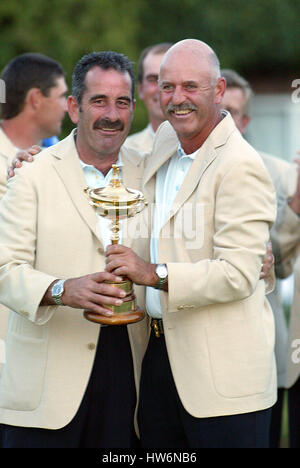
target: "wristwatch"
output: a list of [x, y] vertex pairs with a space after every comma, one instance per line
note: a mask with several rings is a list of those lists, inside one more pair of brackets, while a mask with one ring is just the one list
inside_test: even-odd
[[163, 286], [168, 276], [168, 272], [167, 265], [165, 264], [159, 264], [156, 266], [155, 273], [156, 273], [158, 277], [158, 281], [156, 285], [154, 286], [155, 288], [160, 290], [163, 289]]
[[59, 281], [55, 282], [53, 286], [52, 285], [51, 294], [52, 298], [57, 305], [64, 305], [61, 300], [61, 298], [64, 292], [64, 286], [65, 280], [57, 280]]

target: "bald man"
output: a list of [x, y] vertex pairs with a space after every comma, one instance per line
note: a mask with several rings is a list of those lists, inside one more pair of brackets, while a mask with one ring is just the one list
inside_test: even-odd
[[152, 155], [144, 174], [144, 192], [149, 201], [155, 201], [152, 229], [151, 250], [151, 263], [146, 263], [131, 250], [122, 246], [110, 246], [107, 250], [107, 271], [129, 276], [135, 283], [147, 286], [147, 311], [151, 318], [151, 334], [142, 369], [138, 415], [142, 446], [148, 448], [249, 448], [268, 447], [269, 439], [270, 409], [276, 400], [276, 372], [274, 352], [274, 321], [272, 312], [265, 296], [265, 283], [260, 279], [260, 267], [266, 251], [270, 228], [276, 216], [274, 187], [260, 157], [242, 137], [229, 114], [221, 111], [221, 103], [226, 87], [225, 80], [221, 77], [218, 57], [208, 45], [198, 40], [189, 39], [180, 42], [171, 47], [163, 58], [159, 74], [160, 103], [168, 121], [162, 124], [156, 134]]

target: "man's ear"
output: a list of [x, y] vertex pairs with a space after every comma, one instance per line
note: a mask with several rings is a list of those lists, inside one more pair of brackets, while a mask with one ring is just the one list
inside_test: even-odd
[[72, 96], [68, 96], [67, 101], [67, 107], [68, 111], [71, 121], [75, 124], [77, 124], [79, 120], [79, 112], [80, 112], [78, 103], [74, 96], [70, 95]]
[[39, 107], [42, 101], [42, 97], [43, 97], [41, 90], [38, 88], [32, 88], [27, 92], [25, 100], [25, 105], [29, 105], [33, 110], [37, 110]]
[[225, 93], [226, 87], [226, 80], [222, 77], [220, 78], [219, 78], [215, 87], [214, 93], [215, 95], [215, 104], [220, 104], [222, 100]]
[[244, 115], [242, 118], [242, 124], [241, 133], [244, 134], [246, 130], [246, 128], [248, 125], [250, 121], [250, 116]]

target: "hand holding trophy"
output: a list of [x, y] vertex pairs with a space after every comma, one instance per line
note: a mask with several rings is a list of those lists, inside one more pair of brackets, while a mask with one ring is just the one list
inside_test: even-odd
[[[113, 173], [111, 181], [109, 185], [103, 188], [90, 189], [90, 188], [85, 189], [85, 193], [88, 195], [90, 204], [94, 207], [98, 215], [111, 220], [111, 240], [112, 244], [119, 244], [120, 220], [132, 217], [143, 210], [147, 203], [142, 193], [137, 190], [126, 188], [123, 183], [121, 178], [119, 169], [117, 165], [112, 165]], [[119, 306], [104, 305], [108, 308], [112, 310], [113, 314], [109, 317], [86, 310], [84, 312], [85, 318], [95, 323], [110, 325], [120, 325], [134, 323], [143, 319], [145, 315], [142, 309], [137, 306], [135, 296], [133, 290], [133, 282], [127, 278], [123, 278], [123, 281], [119, 283], [107, 283], [113, 286], [123, 289], [126, 293], [123, 304]]]

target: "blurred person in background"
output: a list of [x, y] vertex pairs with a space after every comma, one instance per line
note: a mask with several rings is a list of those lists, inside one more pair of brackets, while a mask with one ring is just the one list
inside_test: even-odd
[[[295, 185], [290, 177], [285, 179], [279, 199], [278, 215], [274, 228], [274, 235], [279, 248], [279, 258], [275, 265], [275, 269], [279, 277], [285, 278], [293, 273], [294, 286], [293, 289], [293, 297], [290, 315], [288, 343], [286, 382], [286, 388], [288, 388], [288, 408], [289, 430], [289, 438], [290, 448], [300, 448], [300, 315], [299, 313], [300, 303], [300, 197], [300, 160], [296, 159], [298, 168], [297, 172], [298, 178]], [[290, 192], [294, 187], [294, 192]]]
[[43, 139], [49, 138], [60, 133], [63, 119], [67, 109], [66, 93], [67, 89], [64, 70], [58, 62], [44, 55], [36, 53], [26, 53], [12, 59], [2, 71], [1, 78], [5, 82], [6, 100], [1, 105], [0, 152], [0, 198], [4, 194], [6, 186], [6, 177], [7, 169], [17, 152], [22, 149], [26, 149], [35, 145], [43, 146]]
[[[275, 351], [276, 356], [278, 387], [278, 398], [277, 402], [272, 409], [272, 415], [270, 437], [270, 444], [271, 448], [278, 448], [280, 444], [281, 429], [282, 423], [282, 411], [285, 385], [288, 348], [288, 339], [287, 324], [280, 295], [280, 283], [277, 278], [275, 289], [267, 297], [274, 313], [276, 330]], [[222, 75], [226, 80], [226, 90], [222, 102], [223, 108], [229, 111], [234, 120], [237, 127], [244, 136], [250, 121], [250, 104], [253, 93], [250, 83], [243, 77], [233, 70], [225, 69], [221, 71]], [[294, 166], [288, 162], [266, 153], [260, 152], [263, 161], [271, 176], [277, 195], [289, 174], [293, 175], [295, 171]], [[280, 257], [279, 255], [278, 244], [275, 240], [272, 244], [273, 254], [277, 263]], [[272, 239], [272, 233], [275, 229], [271, 229], [271, 241]]]
[[[6, 191], [7, 169], [20, 149], [26, 149], [35, 145], [42, 145], [42, 139], [60, 133], [63, 119], [67, 110], [65, 73], [61, 65], [50, 57], [36, 53], [26, 53], [12, 59], [5, 67], [1, 74], [1, 78], [5, 84], [5, 102], [1, 103], [0, 142], [0, 200]], [[5, 340], [8, 321], [8, 310], [0, 304], [0, 339]], [[40, 149], [32, 147], [30, 151], [34, 154]]]

